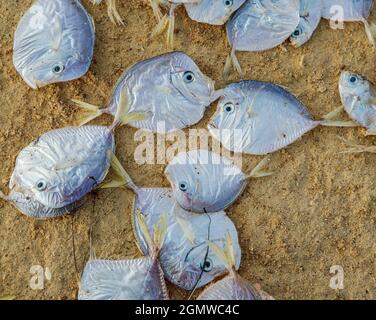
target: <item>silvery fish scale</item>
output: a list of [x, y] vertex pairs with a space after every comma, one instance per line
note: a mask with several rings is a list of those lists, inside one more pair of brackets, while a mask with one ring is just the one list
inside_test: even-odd
[[[190, 126], [200, 121], [203, 117], [206, 108], [210, 105], [213, 100], [214, 91], [214, 82], [202, 73], [193, 60], [185, 54], [180, 52], [174, 52], [139, 62], [126, 71], [119, 80], [114, 90], [111, 100], [106, 111], [115, 115], [120, 98], [122, 90], [126, 90], [129, 107], [129, 113], [145, 113], [149, 115], [144, 121], [136, 122], [132, 122], [130, 125], [137, 128], [141, 128], [149, 131], [162, 133], [170, 132]], [[188, 83], [186, 82], [189, 75], [193, 75], [194, 80]]]
[[261, 51], [270, 49], [279, 45], [289, 38], [298, 25], [300, 20], [299, 10], [300, 6], [298, 0], [248, 0], [231, 18], [227, 24], [227, 34], [231, 46], [238, 51]]
[[322, 13], [322, 17], [326, 19], [331, 19], [349, 21], [362, 21], [368, 18], [373, 7], [374, 0], [324, 0], [323, 3]]
[[141, 259], [115, 261], [111, 260], [92, 260], [87, 263], [83, 272], [78, 296], [78, 300], [168, 300], [168, 293], [161, 268], [157, 259], [152, 257], [139, 258]]
[[241, 255], [237, 232], [235, 226], [223, 211], [208, 215], [202, 214], [193, 214], [184, 210], [175, 202], [172, 189], [162, 188], [140, 188], [137, 193], [134, 206], [133, 219], [134, 230], [139, 246], [144, 254], [148, 254], [148, 248], [137, 222], [136, 215], [139, 211], [145, 217], [145, 221], [151, 234], [163, 214], [167, 214], [168, 220], [167, 234], [160, 253], [159, 260], [162, 268], [167, 279], [174, 284], [186, 290], [191, 290], [196, 287], [201, 287], [209, 283], [217, 277], [225, 273], [227, 269], [224, 263], [208, 248], [207, 241], [208, 239], [221, 247], [225, 247], [226, 234], [229, 233], [234, 243], [234, 249], [236, 260], [236, 269], [239, 268]]
[[229, 150], [237, 152], [241, 152], [258, 155], [268, 154], [283, 148], [289, 145], [298, 139], [304, 134], [319, 125], [322, 122], [313, 120], [305, 107], [297, 98], [281, 87], [268, 82], [252, 81], [243, 81], [238, 83], [234, 83], [225, 88], [223, 96], [219, 102], [217, 111], [208, 126], [210, 133], [218, 140]]
[[22, 18], [17, 28], [14, 39], [14, 48], [13, 61], [17, 70], [24, 80], [31, 88], [36, 89], [52, 83], [63, 82], [79, 78], [87, 72], [90, 66], [93, 54], [95, 38], [95, 34], [94, 23], [79, 0], [37, 0], [28, 10]]
[[40, 218], [44, 218], [39, 211], [38, 204], [46, 209], [51, 219], [54, 212], [62, 214], [80, 202], [85, 195], [90, 192], [103, 181], [110, 167], [110, 162], [107, 154], [108, 150], [115, 151], [115, 142], [111, 128], [100, 126], [84, 126], [79, 128], [64, 128], [51, 131], [43, 135], [21, 151], [16, 160], [15, 168], [10, 181], [10, 199], [24, 214]]
[[375, 101], [376, 97], [376, 89], [371, 83], [359, 75], [345, 71], [340, 75], [339, 85], [339, 89], [341, 100], [345, 110], [351, 118], [363, 127], [367, 129], [367, 133], [372, 135], [376, 134], [376, 105]]
[[244, 4], [246, 0], [201, 0], [196, 3], [192, 3], [186, 2], [185, 5], [186, 10], [189, 16], [192, 20], [213, 25], [222, 25], [226, 23], [233, 13], [237, 10]]
[[213, 152], [206, 150], [191, 150], [193, 151], [179, 153], [169, 164], [166, 168], [165, 173], [170, 183], [173, 190], [175, 199], [183, 209], [196, 213], [213, 212], [217, 212], [225, 209], [235, 202], [243, 191], [247, 184], [247, 180], [245, 174], [232, 161]]

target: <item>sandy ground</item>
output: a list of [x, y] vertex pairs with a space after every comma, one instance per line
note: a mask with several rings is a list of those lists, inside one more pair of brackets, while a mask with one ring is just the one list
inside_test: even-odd
[[[376, 217], [375, 173], [376, 155], [369, 154], [351, 155], [338, 154], [345, 148], [338, 136], [376, 146], [376, 138], [365, 137], [362, 129], [317, 128], [286, 149], [272, 155], [271, 167], [276, 173], [271, 177], [251, 182], [242, 196], [227, 212], [238, 228], [243, 253], [240, 274], [279, 299], [376, 299], [375, 245]], [[136, 62], [166, 52], [163, 39], [151, 39], [150, 35], [154, 22], [151, 10], [139, 0], [119, 1], [119, 10], [126, 19], [127, 27], [117, 28], [108, 21], [105, 5], [94, 7], [88, 0], [82, 1], [96, 20], [97, 40], [94, 61], [89, 73], [80, 80], [52, 86], [36, 91], [29, 89], [16, 72], [12, 64], [13, 33], [20, 18], [31, 4], [31, 0], [8, 1], [0, 0], [0, 91], [2, 110], [0, 114], [0, 189], [6, 191], [16, 156], [20, 150], [46, 131], [74, 124], [78, 110], [69, 103], [70, 97], [98, 104], [105, 104], [116, 81], [125, 68]], [[74, 215], [50, 221], [36, 221], [22, 215], [8, 203], [0, 201], [0, 296], [13, 295], [20, 299], [76, 299], [78, 274], [74, 263], [72, 234], [74, 234], [76, 260], [78, 272], [82, 270], [89, 255], [89, 229], [92, 224], [97, 257], [119, 259], [139, 256], [132, 232], [130, 215], [133, 193], [125, 190], [95, 192], [89, 196], [86, 205]], [[248, 78], [275, 82], [285, 86], [305, 103], [315, 118], [319, 118], [340, 105], [337, 83], [341, 69], [353, 70], [376, 82], [375, 55], [367, 42], [363, 26], [356, 23], [346, 24], [345, 30], [331, 31], [327, 21], [322, 21], [312, 40], [301, 49], [296, 49], [287, 44], [263, 53], [243, 53], [238, 55]], [[177, 21], [176, 48], [190, 54], [206, 74], [219, 81], [228, 50], [224, 29], [191, 22], [183, 10], [179, 10]], [[138, 166], [132, 158], [136, 145], [133, 138], [135, 129], [124, 127], [117, 131], [118, 155], [132, 177], [141, 186], [169, 186], [161, 166], [153, 165]], [[29, 270], [35, 264], [51, 270], [52, 280], [46, 281], [44, 290], [32, 290], [29, 285], [31, 277]], [[330, 269], [334, 265], [341, 265], [345, 271], [344, 290], [334, 290], [329, 287]], [[261, 158], [244, 155], [244, 170], [250, 170]], [[170, 286], [171, 298], [186, 298], [188, 293]], [[208, 120], [215, 109], [213, 105], [197, 128], [205, 128]], [[109, 124], [112, 119], [103, 117], [96, 123]], [[220, 80], [218, 86], [225, 85]]]

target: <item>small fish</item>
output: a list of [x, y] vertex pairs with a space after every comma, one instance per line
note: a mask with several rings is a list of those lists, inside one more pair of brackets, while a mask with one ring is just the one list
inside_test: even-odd
[[115, 152], [114, 129], [120, 124], [137, 118], [141, 120], [144, 115], [136, 115], [128, 116], [125, 103], [121, 105], [125, 107], [119, 108], [114, 123], [111, 127], [99, 126], [85, 126], [78, 128], [66, 128], [54, 130], [44, 134], [21, 151], [16, 160], [16, 164], [9, 185], [10, 193], [8, 197], [0, 192], [0, 197], [10, 202], [26, 215], [39, 219], [53, 218], [72, 211], [83, 203], [83, 198], [103, 181], [110, 167], [109, 153]]
[[364, 24], [367, 36], [370, 43], [376, 51], [376, 43], [375, 39], [376, 33], [376, 27], [375, 23], [368, 21], [370, 14], [374, 4], [374, 0], [325, 0], [321, 3], [323, 4], [322, 12], [322, 16], [324, 19], [336, 21], [361, 22]]
[[339, 89], [341, 100], [345, 110], [352, 119], [367, 129], [367, 135], [376, 135], [376, 89], [371, 83], [359, 75], [345, 71], [340, 75], [339, 85]]
[[224, 243], [223, 235], [229, 232], [236, 241], [235, 248], [236, 264], [239, 268], [241, 256], [237, 233], [235, 226], [223, 211], [213, 213], [209, 215], [193, 214], [182, 209], [174, 198], [173, 189], [163, 188], [139, 188], [134, 183], [116, 158], [112, 157], [111, 164], [116, 174], [115, 179], [103, 184], [101, 188], [114, 188], [126, 186], [134, 191], [136, 196], [133, 211], [133, 228], [140, 248], [144, 254], [148, 254], [148, 247], [136, 217], [141, 213], [144, 218], [149, 230], [153, 230], [160, 219], [162, 213], [167, 215], [167, 231], [163, 247], [161, 248], [159, 260], [166, 278], [174, 284], [187, 290], [192, 290], [205, 285], [226, 271], [226, 267], [208, 248], [206, 241], [210, 240], [220, 245]]
[[228, 300], [232, 301], [239, 300], [273, 300], [275, 299], [241, 277], [236, 271], [233, 243], [231, 235], [227, 234], [226, 239], [226, 244], [225, 249], [223, 249], [214, 243], [209, 242], [209, 246], [225, 264], [229, 273], [226, 277], [205, 289], [196, 300]]
[[222, 143], [224, 147], [231, 151], [247, 153], [257, 155], [263, 155], [277, 151], [291, 144], [309, 131], [320, 125], [326, 126], [349, 127], [357, 126], [353, 121], [337, 121], [331, 120], [336, 114], [332, 112], [321, 121], [313, 120], [305, 106], [294, 96], [282, 87], [271, 83], [258, 81], [242, 81], [237, 83], [230, 84], [224, 91], [224, 95], [219, 102], [218, 107], [208, 126], [210, 132], [213, 137]]
[[231, 52], [227, 59], [223, 76], [228, 77], [232, 63], [240, 75], [244, 76], [239, 62], [236, 56], [236, 51], [264, 51], [275, 47], [281, 44], [290, 37], [298, 25], [300, 20], [299, 10], [300, 8], [299, 0], [248, 0], [231, 18], [227, 24], [227, 34], [229, 42], [231, 46]]
[[[193, 290], [201, 287], [209, 283], [217, 277], [223, 274], [226, 270], [224, 263], [220, 260], [208, 246], [206, 242], [209, 239], [214, 242], [219, 246], [223, 246], [225, 240], [223, 234], [229, 232], [236, 241], [234, 245], [235, 257], [235, 268], [239, 268], [241, 255], [236, 228], [224, 211], [209, 214], [211, 215], [195, 214], [183, 210], [174, 199], [172, 189], [141, 189], [137, 194], [136, 199], [134, 217], [137, 212], [142, 212], [149, 230], [153, 230], [154, 226], [160, 218], [161, 212], [168, 212], [168, 223], [167, 234], [164, 245], [160, 254], [160, 262], [166, 278], [172, 283], [186, 290]], [[134, 222], [134, 228], [135, 234], [141, 249], [145, 254], [147, 253], [145, 240], [141, 232], [138, 224]]]
[[225, 209], [237, 200], [247, 185], [248, 179], [270, 175], [270, 173], [263, 172], [261, 168], [265, 165], [266, 160], [261, 162], [249, 175], [244, 173], [228, 159], [208, 150], [191, 150], [193, 151], [179, 153], [169, 164], [166, 168], [165, 173], [171, 185], [176, 200], [182, 208], [188, 211], [198, 213], [205, 213], [217, 212]]
[[[175, 11], [180, 5], [184, 5], [189, 17], [195, 21], [212, 25], [224, 25], [235, 11], [239, 9], [244, 4], [246, 0], [151, 0], [151, 5], [156, 16], [159, 22], [154, 34], [155, 35], [162, 33], [168, 27], [168, 32], [167, 39], [168, 45], [172, 48], [174, 43], [175, 15]], [[163, 17], [159, 9], [158, 10], [159, 5], [170, 6], [169, 13]]]
[[115, 260], [103, 260], [91, 259], [86, 265], [83, 272], [78, 296], [78, 300], [168, 300], [169, 297], [162, 269], [158, 260], [158, 257], [163, 246], [167, 225], [162, 216], [155, 230], [153, 240], [147, 229], [141, 214], [138, 218], [149, 249], [150, 255], [141, 259], [113, 261]]
[[15, 33], [14, 43], [13, 62], [18, 72], [26, 83], [33, 89], [37, 89], [50, 84], [78, 79], [88, 71], [92, 60], [95, 40], [95, 28], [92, 18], [81, 4], [79, 0], [37, 0], [25, 14], [22, 18]]
[[321, 19], [322, 5], [322, 0], [300, 0], [300, 20], [299, 24], [295, 30], [292, 34], [290, 38], [291, 43], [296, 47], [299, 47], [306, 43], [312, 36], [314, 32], [317, 28], [319, 24]]
[[[119, 25], [124, 25], [124, 22], [122, 18], [117, 9], [116, 4], [116, 0], [105, 0], [107, 3], [107, 9], [108, 15], [112, 23]], [[103, 2], [103, 0], [91, 0], [93, 3], [97, 5]]]
[[128, 94], [129, 112], [144, 113], [149, 115], [148, 119], [141, 122], [133, 122], [131, 126], [154, 132], [163, 133], [175, 131], [197, 123], [201, 120], [207, 107], [214, 101], [218, 99], [222, 91], [214, 91], [214, 81], [203, 74], [193, 60], [183, 52], [173, 52], [139, 62], [124, 72], [114, 89], [111, 99], [107, 107], [102, 109], [76, 100], [73, 101], [88, 111], [80, 124], [84, 124], [104, 113], [115, 114], [119, 103], [120, 95], [124, 91]]

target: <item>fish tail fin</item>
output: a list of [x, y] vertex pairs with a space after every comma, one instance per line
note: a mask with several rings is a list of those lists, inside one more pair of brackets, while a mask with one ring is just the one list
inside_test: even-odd
[[116, 5], [116, 0], [107, 0], [107, 9], [108, 15], [112, 23], [119, 25], [125, 25], [123, 20], [118, 11]]
[[229, 272], [233, 272], [235, 269], [235, 258], [232, 239], [229, 233], [227, 233], [226, 236], [226, 242], [224, 250], [223, 248], [222, 248], [216, 244], [210, 241], [207, 242], [209, 247], [215, 254], [220, 260], [222, 260]]
[[6, 201], [10, 200], [9, 199], [8, 196], [6, 196], [0, 189], [0, 199], [2, 199]]
[[159, 21], [157, 25], [153, 31], [152, 33], [152, 37], [155, 37], [163, 33], [163, 31], [167, 28], [168, 22], [168, 15], [164, 15]]
[[349, 120], [348, 121], [334, 120], [343, 110], [343, 106], [341, 106], [332, 111], [323, 117], [324, 120], [320, 121], [319, 120], [319, 124], [323, 126], [334, 127], [355, 127], [360, 126], [353, 121]]
[[349, 148], [343, 151], [339, 153], [342, 153], [340, 154], [353, 153], [376, 153], [376, 146], [366, 146], [357, 144], [357, 143], [346, 140], [344, 138], [340, 137], [337, 137]]
[[129, 103], [125, 87], [121, 92], [120, 97], [119, 103], [117, 107], [117, 111], [116, 112], [114, 121], [111, 127], [113, 131], [117, 126], [122, 125], [128, 124], [134, 122], [142, 121], [146, 119], [148, 115], [145, 113], [128, 113], [129, 109]]
[[368, 39], [374, 50], [376, 50], [376, 24], [372, 22], [370, 22], [365, 19], [364, 19], [363, 23], [364, 22], [366, 34]]
[[154, 15], [158, 21], [161, 21], [162, 17], [162, 13], [160, 9], [160, 1], [158, 0], [149, 0], [151, 8], [152, 8]]
[[77, 105], [79, 107], [84, 110], [83, 114], [79, 116], [79, 126], [82, 126], [90, 122], [98, 117], [104, 113], [105, 113], [105, 109], [101, 109], [100, 107], [84, 102], [78, 100], [72, 99], [71, 101]]
[[101, 189], [116, 188], [123, 187], [127, 187], [135, 191], [136, 192], [137, 191], [137, 187], [129, 175], [125, 170], [116, 156], [111, 150], [107, 150], [107, 155], [110, 161], [110, 164], [115, 174], [115, 178], [107, 182], [102, 183], [100, 186]]
[[244, 74], [239, 61], [236, 55], [236, 51], [234, 46], [233, 48], [232, 46], [230, 54], [227, 56], [223, 74], [224, 79], [228, 79], [230, 72], [232, 64], [233, 65], [235, 69], [242, 79], [243, 77], [244, 79]]
[[265, 157], [262, 161], [260, 161], [257, 165], [250, 173], [246, 175], [246, 179], [254, 178], [258, 178], [263, 177], [270, 176], [274, 174], [273, 172], [264, 171], [264, 169], [269, 161], [270, 161], [270, 159], [269, 157]]

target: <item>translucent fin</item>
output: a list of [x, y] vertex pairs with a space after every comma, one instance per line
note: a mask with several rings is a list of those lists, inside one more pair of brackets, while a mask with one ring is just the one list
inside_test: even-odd
[[159, 6], [160, 4], [159, 0], [149, 0], [151, 8], [152, 8], [154, 15], [158, 21], [161, 21], [162, 17], [162, 14]]
[[85, 125], [86, 124], [95, 119], [104, 113], [104, 111], [100, 109], [100, 107], [83, 102], [78, 100], [72, 99], [71, 101], [81, 108], [85, 110], [85, 111], [82, 116], [79, 116], [79, 126]]
[[339, 153], [343, 153], [341, 154], [350, 153], [376, 153], [376, 146], [370, 146], [370, 147], [362, 145], [359, 145], [354, 142], [352, 142], [348, 141], [341, 137], [338, 138], [345, 143], [349, 148], [346, 150]]
[[192, 230], [186, 222], [186, 221], [180, 218], [181, 217], [176, 217], [176, 219], [180, 227], [183, 232], [185, 237], [193, 244], [194, 244], [195, 238], [195, 236]]
[[244, 79], [244, 74], [239, 61], [236, 55], [236, 50], [233, 46], [230, 53], [226, 59], [226, 61], [223, 74], [224, 79], [228, 79], [230, 72], [232, 64], [233, 65], [235, 69], [242, 79], [243, 77]]
[[375, 41], [376, 33], [376, 26], [373, 22], [369, 22], [366, 20], [364, 20], [365, 29], [367, 37], [371, 45], [372, 45], [374, 50], [376, 50], [376, 39]]
[[148, 246], [149, 250], [153, 250], [152, 249], [154, 246], [154, 244], [149, 231], [146, 224], [144, 216], [139, 212], [137, 212], [137, 216], [138, 224], [140, 228], [140, 230]]
[[222, 260], [229, 272], [233, 272], [235, 267], [235, 258], [233, 248], [233, 243], [231, 237], [229, 233], [227, 233], [226, 236], [226, 244], [225, 249], [223, 249], [216, 244], [210, 241], [208, 241], [208, 245], [213, 252], [217, 255], [220, 260]]
[[8, 196], [6, 196], [0, 189], [0, 199], [2, 199], [6, 201], [10, 200], [9, 199]]
[[100, 188], [104, 189], [111, 188], [128, 187], [135, 191], [137, 190], [137, 187], [132, 180], [119, 161], [114, 153], [110, 150], [108, 150], [108, 156], [110, 160], [111, 166], [115, 172], [116, 176], [113, 180], [107, 182], [101, 183]]
[[270, 158], [269, 157], [265, 157], [251, 172], [247, 175], [246, 176], [247, 179], [252, 178], [257, 178], [269, 176], [273, 174], [273, 172], [271, 172], [263, 171], [264, 168], [270, 160]]
[[118, 11], [116, 7], [116, 0], [107, 0], [107, 9], [108, 15], [112, 23], [119, 25], [124, 25], [124, 22]]
[[167, 233], [168, 223], [168, 215], [165, 213], [161, 215], [160, 220], [156, 226], [154, 232], [154, 253], [158, 255], [160, 250], [163, 246], [165, 238]]
[[168, 18], [168, 24], [167, 39], [167, 43], [168, 47], [172, 49], [174, 46], [174, 40], [175, 22], [175, 13], [174, 13], [176, 6], [172, 4]]
[[159, 35], [163, 33], [163, 32], [166, 28], [168, 24], [169, 20], [167, 15], [164, 15], [159, 21], [157, 25], [152, 33], [152, 37], [158, 36]]
[[345, 107], [341, 106], [339, 107], [327, 114], [328, 115], [323, 116], [323, 119], [327, 120], [331, 120], [339, 116], [339, 114], [345, 109], [343, 108]]
[[324, 126], [333, 127], [358, 127], [359, 125], [353, 121], [349, 120], [350, 121], [344, 121], [326, 120], [322, 120], [324, 121], [320, 121], [320, 125]]

